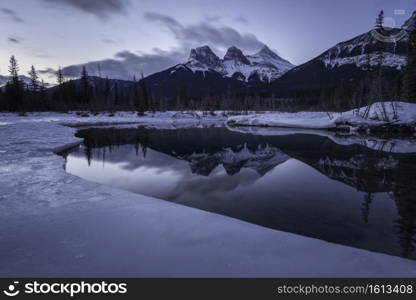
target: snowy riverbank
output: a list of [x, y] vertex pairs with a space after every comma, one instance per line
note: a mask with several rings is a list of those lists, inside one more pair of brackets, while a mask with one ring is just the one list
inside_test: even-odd
[[[75, 115], [38, 113], [23, 117], [10, 114], [0, 114], [0, 217], [1, 221], [0, 234], [0, 277], [101, 276], [265, 276], [296, 277], [300, 276], [343, 277], [369, 276], [416, 277], [416, 262], [410, 260], [343, 246], [284, 232], [269, 229], [230, 218], [90, 182], [66, 173], [63, 167], [64, 159], [53, 153], [80, 142], [74, 135], [76, 128], [65, 126], [132, 123], [151, 124], [164, 127], [187, 126], [197, 118], [178, 115], [146, 117], [139, 119], [133, 115], [99, 116], [82, 118]], [[214, 124], [221, 124], [225, 119], [221, 117], [214, 117], [209, 120]]]
[[393, 138], [389, 137], [385, 138], [358, 132], [353, 132], [349, 133], [332, 131], [320, 129], [307, 129], [297, 128], [275, 127], [247, 126], [227, 126], [228, 130], [248, 134], [264, 136], [276, 136], [300, 134], [307, 135], [316, 135], [326, 137], [336, 144], [345, 146], [357, 144], [373, 150], [391, 153], [416, 153], [416, 136], [408, 137], [410, 136]]
[[184, 123], [194, 124], [200, 122], [224, 122], [227, 118], [227, 112], [221, 111], [211, 112], [193, 111], [185, 112], [167, 111], [165, 112], [148, 112], [142, 116], [138, 116], [136, 112], [116, 112], [112, 113], [104, 112], [94, 114], [86, 112], [70, 112], [66, 113], [46, 112], [34, 112], [28, 113], [24, 116], [19, 116], [13, 113], [0, 113], [0, 126], [17, 123], [38, 122], [58, 122], [61, 124], [71, 126], [84, 126], [92, 124], [96, 125], [117, 124], [129, 124], [144, 123], [148, 124], [157, 123], [168, 123], [175, 124], [179, 123], [186, 124]]
[[400, 102], [388, 102], [382, 103], [378, 102], [368, 106], [353, 110], [341, 113], [329, 112], [300, 112], [296, 113], [274, 112], [259, 114], [252, 114], [228, 117], [227, 124], [234, 126], [262, 126], [311, 129], [344, 129], [349, 128], [352, 130], [369, 129], [384, 126], [409, 126], [414, 127], [416, 123], [416, 104]]

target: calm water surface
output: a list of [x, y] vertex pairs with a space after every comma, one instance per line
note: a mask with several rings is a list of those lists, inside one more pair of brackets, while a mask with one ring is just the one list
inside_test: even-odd
[[337, 144], [326, 137], [310, 134], [284, 134], [277, 136], [264, 136], [234, 132], [224, 128], [153, 129], [139, 127], [135, 128], [96, 128], [80, 130], [77, 135], [85, 139], [83, 144], [66, 155], [66, 171], [83, 178], [142, 194], [236, 218], [263, 226], [345, 245], [414, 259], [416, 224], [416, 154], [399, 154], [375, 151], [359, 145], [346, 146]]

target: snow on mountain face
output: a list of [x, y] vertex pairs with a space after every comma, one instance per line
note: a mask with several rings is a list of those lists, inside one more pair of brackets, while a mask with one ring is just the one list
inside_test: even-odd
[[190, 54], [189, 61], [183, 65], [194, 71], [206, 71], [213, 70], [221, 74], [226, 77], [233, 77], [239, 80], [246, 81], [257, 78], [261, 81], [269, 82], [281, 76], [295, 66], [280, 57], [266, 46], [265, 46], [256, 54], [245, 56], [241, 50], [234, 46], [230, 47], [222, 60], [216, 55], [212, 51], [208, 46], [205, 46], [194, 49], [192, 49]]
[[250, 62], [246, 57], [241, 50], [234, 46], [233, 46], [229, 48], [226, 53], [223, 60], [226, 61], [231, 60], [242, 63], [243, 64], [249, 65], [250, 63]]
[[[327, 68], [332, 68], [343, 65], [350, 64], [354, 64], [361, 69], [365, 69], [368, 63], [372, 66], [378, 65], [378, 59], [376, 55], [370, 55], [368, 59], [367, 54], [364, 54], [351, 57], [343, 57], [332, 59], [328, 57], [323, 60]], [[406, 64], [406, 56], [389, 53], [383, 53], [383, 61], [382, 65], [385, 67], [395, 68], [399, 70], [403, 68]]]
[[332, 87], [336, 86], [342, 82], [352, 83], [362, 81], [367, 75], [368, 65], [373, 67], [381, 63], [384, 69], [387, 69], [386, 76], [392, 79], [399, 75], [399, 71], [403, 69], [406, 64], [406, 59], [408, 52], [408, 40], [409, 31], [404, 28], [414, 24], [416, 20], [416, 13], [409, 19], [402, 28], [385, 28], [382, 30], [371, 30], [346, 41], [337, 44], [316, 57], [299, 66], [295, 67], [273, 82], [271, 89], [275, 92], [279, 93], [283, 91], [293, 91], [297, 89], [321, 89], [324, 87]]
[[207, 46], [203, 46], [195, 49], [192, 49], [190, 53], [189, 60], [187, 64], [193, 69], [199, 69], [203, 70], [210, 69], [215, 69], [221, 67], [221, 61], [219, 57]]
[[[330, 69], [344, 65], [349, 64], [355, 65], [359, 68], [364, 69], [368, 63], [372, 66], [377, 65], [379, 60], [379, 54], [381, 51], [382, 57], [382, 65], [386, 67], [395, 68], [399, 70], [405, 66], [406, 62], [406, 55], [405, 50], [408, 37], [407, 34], [401, 34], [400, 30], [396, 29], [391, 29], [391, 30], [384, 32], [383, 35], [389, 41], [383, 41], [379, 40], [375, 31], [371, 31], [361, 35], [349, 41], [338, 44], [324, 53], [320, 58], [327, 68]], [[393, 40], [397, 36], [399, 40]]]
[[253, 55], [249, 55], [248, 58], [251, 64], [255, 68], [257, 73], [262, 81], [270, 81], [275, 79], [281, 76], [288, 71], [294, 67], [294, 65], [287, 61], [282, 58], [272, 51], [265, 45], [259, 52]]
[[414, 11], [411, 17], [403, 24], [402, 29], [404, 29], [410, 31], [411, 31], [416, 29], [416, 11]]
[[401, 28], [385, 28], [381, 30], [372, 30], [364, 34], [358, 36], [348, 41], [340, 43], [330, 49], [320, 56], [320, 58], [327, 68], [330, 69], [344, 65], [350, 64], [355, 65], [363, 70], [368, 63], [372, 66], [378, 65], [379, 55], [380, 51], [383, 57], [382, 64], [385, 67], [394, 68], [398, 70], [402, 69], [406, 64], [406, 56], [409, 31], [416, 29], [416, 10], [409, 19], [405, 22]]

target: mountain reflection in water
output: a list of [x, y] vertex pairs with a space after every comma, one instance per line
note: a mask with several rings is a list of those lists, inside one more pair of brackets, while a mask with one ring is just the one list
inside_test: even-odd
[[414, 250], [416, 226], [416, 153], [391, 153], [372, 150], [360, 145], [338, 145], [325, 136], [309, 134], [286, 134], [271, 136], [264, 136], [230, 131], [226, 128], [153, 129], [139, 127], [135, 128], [96, 128], [79, 130], [77, 136], [84, 138], [84, 144], [66, 155], [66, 168], [68, 172], [86, 179], [243, 220], [267, 227], [355, 247], [415, 259]]

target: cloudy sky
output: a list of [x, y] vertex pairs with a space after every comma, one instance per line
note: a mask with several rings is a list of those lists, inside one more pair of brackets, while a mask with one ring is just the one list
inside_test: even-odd
[[416, 8], [416, 0], [354, 0], [346, 1], [320, 0], [151, 0], [0, 0], [0, 74], [7, 74], [8, 58], [13, 54], [18, 58], [22, 74], [26, 74], [31, 64], [43, 72], [44, 79], [51, 81], [48, 77], [49, 72], [60, 66], [64, 67], [68, 75], [78, 74], [80, 64], [87, 64], [90, 74], [98, 74], [97, 64], [101, 66], [103, 76], [129, 78], [142, 72], [146, 75], [163, 69], [186, 60], [192, 47], [208, 45], [221, 57], [227, 48], [234, 45], [240, 48], [247, 54], [254, 53], [266, 44], [284, 58], [295, 64], [300, 64], [312, 58], [341, 41], [349, 39], [374, 27], [375, 18], [380, 9], [384, 9], [388, 25], [400, 26]]

